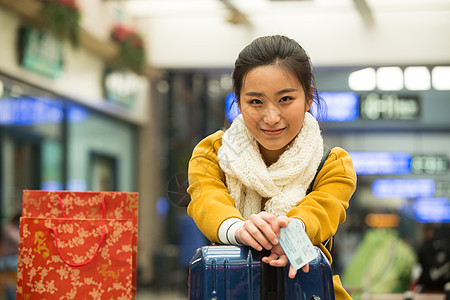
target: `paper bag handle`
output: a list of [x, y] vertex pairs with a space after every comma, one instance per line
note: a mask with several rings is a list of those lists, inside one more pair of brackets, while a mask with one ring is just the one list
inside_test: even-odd
[[[62, 213], [64, 218], [68, 218], [67, 217], [64, 211], [64, 208], [61, 197], [58, 195], [56, 195], [57, 198], [60, 204]], [[102, 219], [106, 218], [105, 217], [105, 213], [106, 209], [105, 205], [104, 196], [101, 197], [102, 205]]]
[[88, 260], [85, 262], [77, 264], [73, 264], [69, 262], [63, 257], [59, 248], [57, 234], [56, 230], [54, 227], [50, 228], [54, 235], [56, 248], [59, 255], [63, 262], [70, 266], [74, 267], [78, 267], [83, 266], [88, 264], [94, 259], [97, 254], [104, 239], [106, 234], [106, 230], [105, 226], [103, 226], [102, 231], [102, 235], [95, 251], [93, 256]]

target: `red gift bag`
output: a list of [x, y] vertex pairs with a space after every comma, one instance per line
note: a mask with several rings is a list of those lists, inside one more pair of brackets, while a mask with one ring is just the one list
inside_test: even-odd
[[132, 299], [132, 236], [133, 226], [130, 220], [42, 218], [22, 218], [20, 230], [21, 242], [21, 250], [19, 254], [17, 299]]
[[[26, 190], [23, 193], [23, 205], [22, 217], [49, 218], [99, 219], [128, 220], [132, 223], [131, 241], [132, 257], [132, 291], [131, 298], [134, 299], [136, 294], [137, 251], [138, 223], [138, 193], [114, 192], [90, 192], [50, 191]], [[19, 245], [19, 253], [21, 246]]]

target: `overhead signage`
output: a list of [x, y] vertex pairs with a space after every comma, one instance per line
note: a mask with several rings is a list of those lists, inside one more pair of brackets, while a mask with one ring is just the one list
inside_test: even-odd
[[104, 91], [106, 100], [124, 108], [131, 109], [134, 105], [137, 100], [139, 92], [140, 82], [139, 77], [135, 74], [131, 72], [119, 70], [107, 70], [105, 74], [104, 81]]
[[445, 155], [412, 155], [406, 152], [350, 152], [355, 170], [358, 175], [403, 174], [407, 174], [411, 173], [416, 174], [421, 174], [436, 175], [445, 174], [449, 169], [449, 158]]
[[27, 97], [23, 97], [19, 98], [6, 98], [0, 99], [0, 125], [28, 126], [32, 125], [50, 123], [60, 123], [63, 119], [63, 109], [61, 103], [44, 97], [35, 98]]
[[[321, 100], [324, 100], [326, 108], [326, 115], [321, 117], [324, 121], [335, 122], [348, 122], [357, 120], [359, 113], [359, 99], [357, 94], [353, 92], [319, 92], [319, 96]], [[314, 103], [312, 107], [311, 106], [312, 114], [316, 110], [316, 106]]]
[[432, 175], [437, 174], [443, 174], [448, 172], [449, 166], [449, 161], [447, 155], [414, 155], [412, 159], [412, 172], [416, 174], [428, 174]]
[[236, 98], [234, 93], [232, 92], [226, 96], [225, 103], [225, 116], [228, 122], [232, 122], [240, 113], [239, 107], [238, 107]]
[[369, 120], [402, 120], [400, 121], [417, 120], [420, 116], [420, 104], [417, 96], [403, 96], [395, 94], [385, 94], [371, 93], [366, 95], [362, 95], [360, 99], [360, 115], [362, 119]]
[[[310, 112], [318, 119], [322, 121], [337, 122], [348, 122], [357, 120], [359, 113], [359, 99], [357, 94], [353, 92], [319, 92], [319, 97], [322, 102], [322, 111], [318, 111], [317, 103], [313, 102]], [[232, 122], [240, 113], [234, 93], [229, 93], [225, 100], [225, 115], [228, 121]]]
[[373, 195], [377, 198], [407, 198], [411, 199], [425, 197], [434, 197], [435, 191], [435, 183], [433, 179], [389, 179], [381, 178], [373, 181], [372, 186], [372, 191]]
[[450, 222], [450, 199], [445, 197], [440, 198], [421, 198], [414, 200], [412, 205], [412, 209], [416, 219], [420, 222], [425, 223], [437, 223]]
[[435, 184], [435, 197], [446, 197], [450, 195], [450, 182], [448, 181], [437, 181]]
[[352, 157], [353, 165], [357, 174], [360, 175], [391, 174], [409, 174], [411, 171], [411, 163], [412, 157], [410, 153], [402, 152], [349, 152], [350, 156]]
[[[418, 97], [413, 95], [407, 96], [392, 94], [384, 94], [372, 93], [359, 96], [354, 92], [319, 92], [319, 97], [322, 102], [321, 112], [315, 101], [311, 107], [311, 112], [318, 120], [332, 122], [351, 122], [359, 119], [366, 120], [385, 120], [400, 121], [417, 120], [420, 116], [420, 102]], [[225, 103], [226, 118], [230, 121], [240, 114], [233, 92], [227, 95]]]
[[20, 63], [25, 69], [51, 78], [56, 78], [60, 76], [63, 70], [63, 46], [60, 40], [51, 35], [32, 27], [21, 27], [19, 33], [19, 57]]

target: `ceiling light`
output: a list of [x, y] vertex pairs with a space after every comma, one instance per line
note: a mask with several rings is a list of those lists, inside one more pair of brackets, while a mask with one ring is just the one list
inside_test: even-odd
[[429, 90], [431, 86], [431, 78], [430, 73], [427, 67], [421, 66], [417, 66], [413, 67], [407, 67], [404, 72], [404, 75], [405, 87], [410, 90]]
[[450, 90], [450, 66], [438, 66], [433, 68], [432, 73], [432, 80], [433, 88], [437, 90]]
[[182, 0], [170, 0], [172, 1], [162, 0], [145, 1], [137, 0], [130, 0], [126, 2], [128, 12], [134, 16], [159, 16], [174, 15], [182, 13], [195, 16], [200, 15], [211, 14], [216, 12], [220, 12], [225, 8], [219, 1], [199, 0], [192, 0], [188, 1]]
[[403, 73], [400, 67], [381, 67], [377, 69], [376, 79], [377, 77], [377, 86], [380, 90], [391, 91], [397, 91], [403, 89]]
[[348, 78], [348, 84], [351, 89], [357, 91], [366, 91], [375, 89], [376, 85], [376, 74], [375, 69], [371, 68], [366, 68], [350, 73], [350, 74]]

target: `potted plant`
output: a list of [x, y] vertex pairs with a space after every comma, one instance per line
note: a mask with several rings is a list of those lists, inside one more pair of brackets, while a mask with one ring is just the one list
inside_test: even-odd
[[46, 26], [55, 33], [58, 37], [63, 38], [67, 37], [74, 46], [79, 45], [79, 35], [78, 31], [79, 27], [79, 23], [81, 16], [80, 9], [76, 0], [40, 0], [42, 3], [42, 15]]
[[137, 73], [141, 73], [145, 64], [145, 51], [143, 41], [140, 35], [133, 29], [125, 26], [121, 24], [118, 24], [113, 27], [111, 36], [113, 41], [117, 43], [120, 49], [119, 58], [119, 64], [123, 67], [128, 68]]

